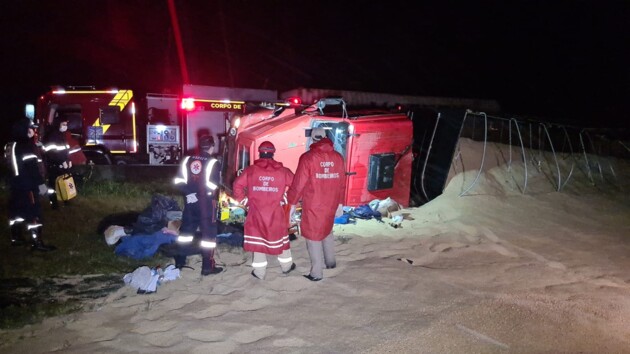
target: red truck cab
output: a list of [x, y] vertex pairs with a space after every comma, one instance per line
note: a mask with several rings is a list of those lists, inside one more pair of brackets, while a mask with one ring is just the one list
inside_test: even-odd
[[404, 206], [409, 206], [412, 159], [411, 148], [413, 136], [412, 121], [405, 113], [379, 108], [347, 109], [342, 99], [324, 99], [305, 109], [288, 107], [262, 110], [240, 116], [240, 126], [230, 132], [231, 138], [224, 159], [224, 184], [229, 195], [232, 181], [244, 168], [252, 164], [258, 157], [257, 148], [263, 141], [271, 141], [276, 147], [275, 159], [295, 172], [300, 156], [307, 151], [312, 141], [306, 134], [311, 128], [324, 127], [328, 137], [333, 141], [335, 149], [343, 155], [345, 162], [347, 185], [344, 205], [355, 206], [366, 204], [375, 199], [391, 198]]

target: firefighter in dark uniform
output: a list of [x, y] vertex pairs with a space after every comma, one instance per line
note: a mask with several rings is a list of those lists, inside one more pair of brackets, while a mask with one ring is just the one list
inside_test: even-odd
[[[223, 268], [215, 266], [214, 251], [216, 247], [217, 223], [217, 209], [220, 174], [220, 162], [212, 156], [215, 146], [213, 137], [208, 134], [199, 138], [199, 153], [194, 156], [186, 156], [180, 166], [180, 171], [174, 182], [185, 198], [185, 205], [182, 217], [182, 223], [176, 245], [175, 266], [180, 269], [185, 266], [187, 255], [201, 253], [202, 259], [201, 275], [215, 274], [221, 272]], [[200, 235], [196, 232], [199, 227]]]
[[23, 231], [25, 227], [30, 237], [30, 242], [33, 250], [42, 251], [50, 251], [56, 249], [53, 245], [45, 245], [42, 241], [42, 212], [40, 203], [37, 195], [46, 195], [48, 190], [45, 184], [39, 166], [40, 161], [37, 147], [33, 140], [35, 126], [29, 118], [23, 118], [13, 124], [12, 131], [13, 141], [8, 144], [5, 153], [10, 161], [11, 169], [9, 180], [10, 195], [8, 205], [11, 246], [19, 246], [24, 244]]
[[[43, 148], [45, 153], [46, 167], [48, 178], [48, 184], [51, 190], [56, 190], [55, 185], [57, 177], [64, 174], [69, 173], [72, 163], [69, 156], [70, 148], [69, 144], [66, 139], [66, 132], [68, 128], [68, 119], [62, 116], [54, 118], [50, 131], [45, 135]], [[50, 193], [50, 203], [53, 209], [58, 209], [58, 198], [56, 193]]]

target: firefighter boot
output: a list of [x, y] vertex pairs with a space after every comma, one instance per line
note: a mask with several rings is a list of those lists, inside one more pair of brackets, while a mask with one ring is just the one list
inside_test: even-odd
[[47, 252], [50, 251], [56, 250], [56, 247], [52, 245], [45, 245], [42, 240], [41, 237], [41, 225], [40, 227], [34, 228], [30, 230], [32, 239], [32, 244], [31, 249], [35, 251]]
[[188, 258], [184, 255], [175, 255], [173, 256], [175, 263], [175, 267], [181, 270], [182, 268], [186, 266], [186, 258]]
[[202, 264], [201, 275], [206, 276], [212, 274], [217, 274], [222, 272], [223, 268], [217, 266], [213, 258], [213, 251], [211, 250], [207, 251], [203, 250], [201, 254], [202, 258]]
[[24, 226], [20, 223], [16, 223], [10, 226], [11, 232], [11, 246], [21, 246], [25, 244], [25, 241], [23, 237], [22, 230], [22, 226]]

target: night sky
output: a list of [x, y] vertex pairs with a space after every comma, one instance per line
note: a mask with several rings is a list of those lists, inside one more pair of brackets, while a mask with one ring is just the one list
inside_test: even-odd
[[[542, 120], [580, 126], [627, 127], [630, 113], [630, 1], [624, 1], [301, 1], [176, 1], [187, 66], [191, 84], [286, 90], [299, 87], [327, 88], [420, 95], [496, 99], [501, 105], [507, 118], [514, 115], [535, 117]], [[183, 82], [166, 0], [136, 1], [20, 1], [3, 1], [0, 7], [3, 56], [2, 63], [4, 122], [21, 115], [24, 103], [32, 102], [52, 85], [91, 85], [133, 88], [142, 92], [178, 92]]]

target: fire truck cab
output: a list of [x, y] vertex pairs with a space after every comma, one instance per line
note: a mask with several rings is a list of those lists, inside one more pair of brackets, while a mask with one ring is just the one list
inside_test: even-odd
[[68, 121], [68, 130], [73, 138], [77, 140], [87, 158], [97, 164], [114, 164], [114, 155], [133, 154], [138, 152], [139, 131], [136, 119], [136, 109], [132, 90], [121, 90], [115, 89], [97, 90], [92, 87], [71, 87], [65, 88], [57, 87], [38, 98], [35, 113], [36, 120], [40, 126], [39, 136], [42, 138], [57, 117], [65, 117]]
[[224, 186], [228, 195], [231, 195], [231, 185], [237, 175], [258, 157], [257, 148], [263, 141], [270, 141], [276, 146], [276, 152], [274, 158], [295, 172], [300, 156], [307, 151], [312, 141], [309, 135], [312, 128], [324, 127], [328, 138], [333, 141], [335, 150], [342, 154], [345, 161], [347, 185], [344, 205], [355, 206], [366, 204], [375, 199], [383, 199], [390, 197], [405, 207], [409, 205], [411, 177], [412, 157], [411, 149], [413, 136], [412, 121], [405, 113], [379, 108], [350, 109], [341, 98], [328, 98], [317, 101], [314, 105], [305, 108], [282, 104], [234, 117], [228, 138], [227, 148], [224, 155]]
[[193, 152], [197, 147], [198, 136], [211, 133], [220, 144], [227, 131], [229, 119], [234, 112], [243, 112], [246, 101], [277, 100], [277, 91], [269, 90], [193, 85], [184, 85], [182, 95], [148, 93], [144, 96], [136, 97], [131, 89], [107, 89], [99, 90], [92, 86], [86, 87], [56, 87], [38, 98], [35, 114], [35, 119], [41, 127], [38, 135], [42, 138], [57, 117], [66, 117], [69, 121], [69, 131], [72, 137], [82, 149], [86, 158], [96, 164], [149, 164], [153, 165], [178, 164], [182, 155]]

